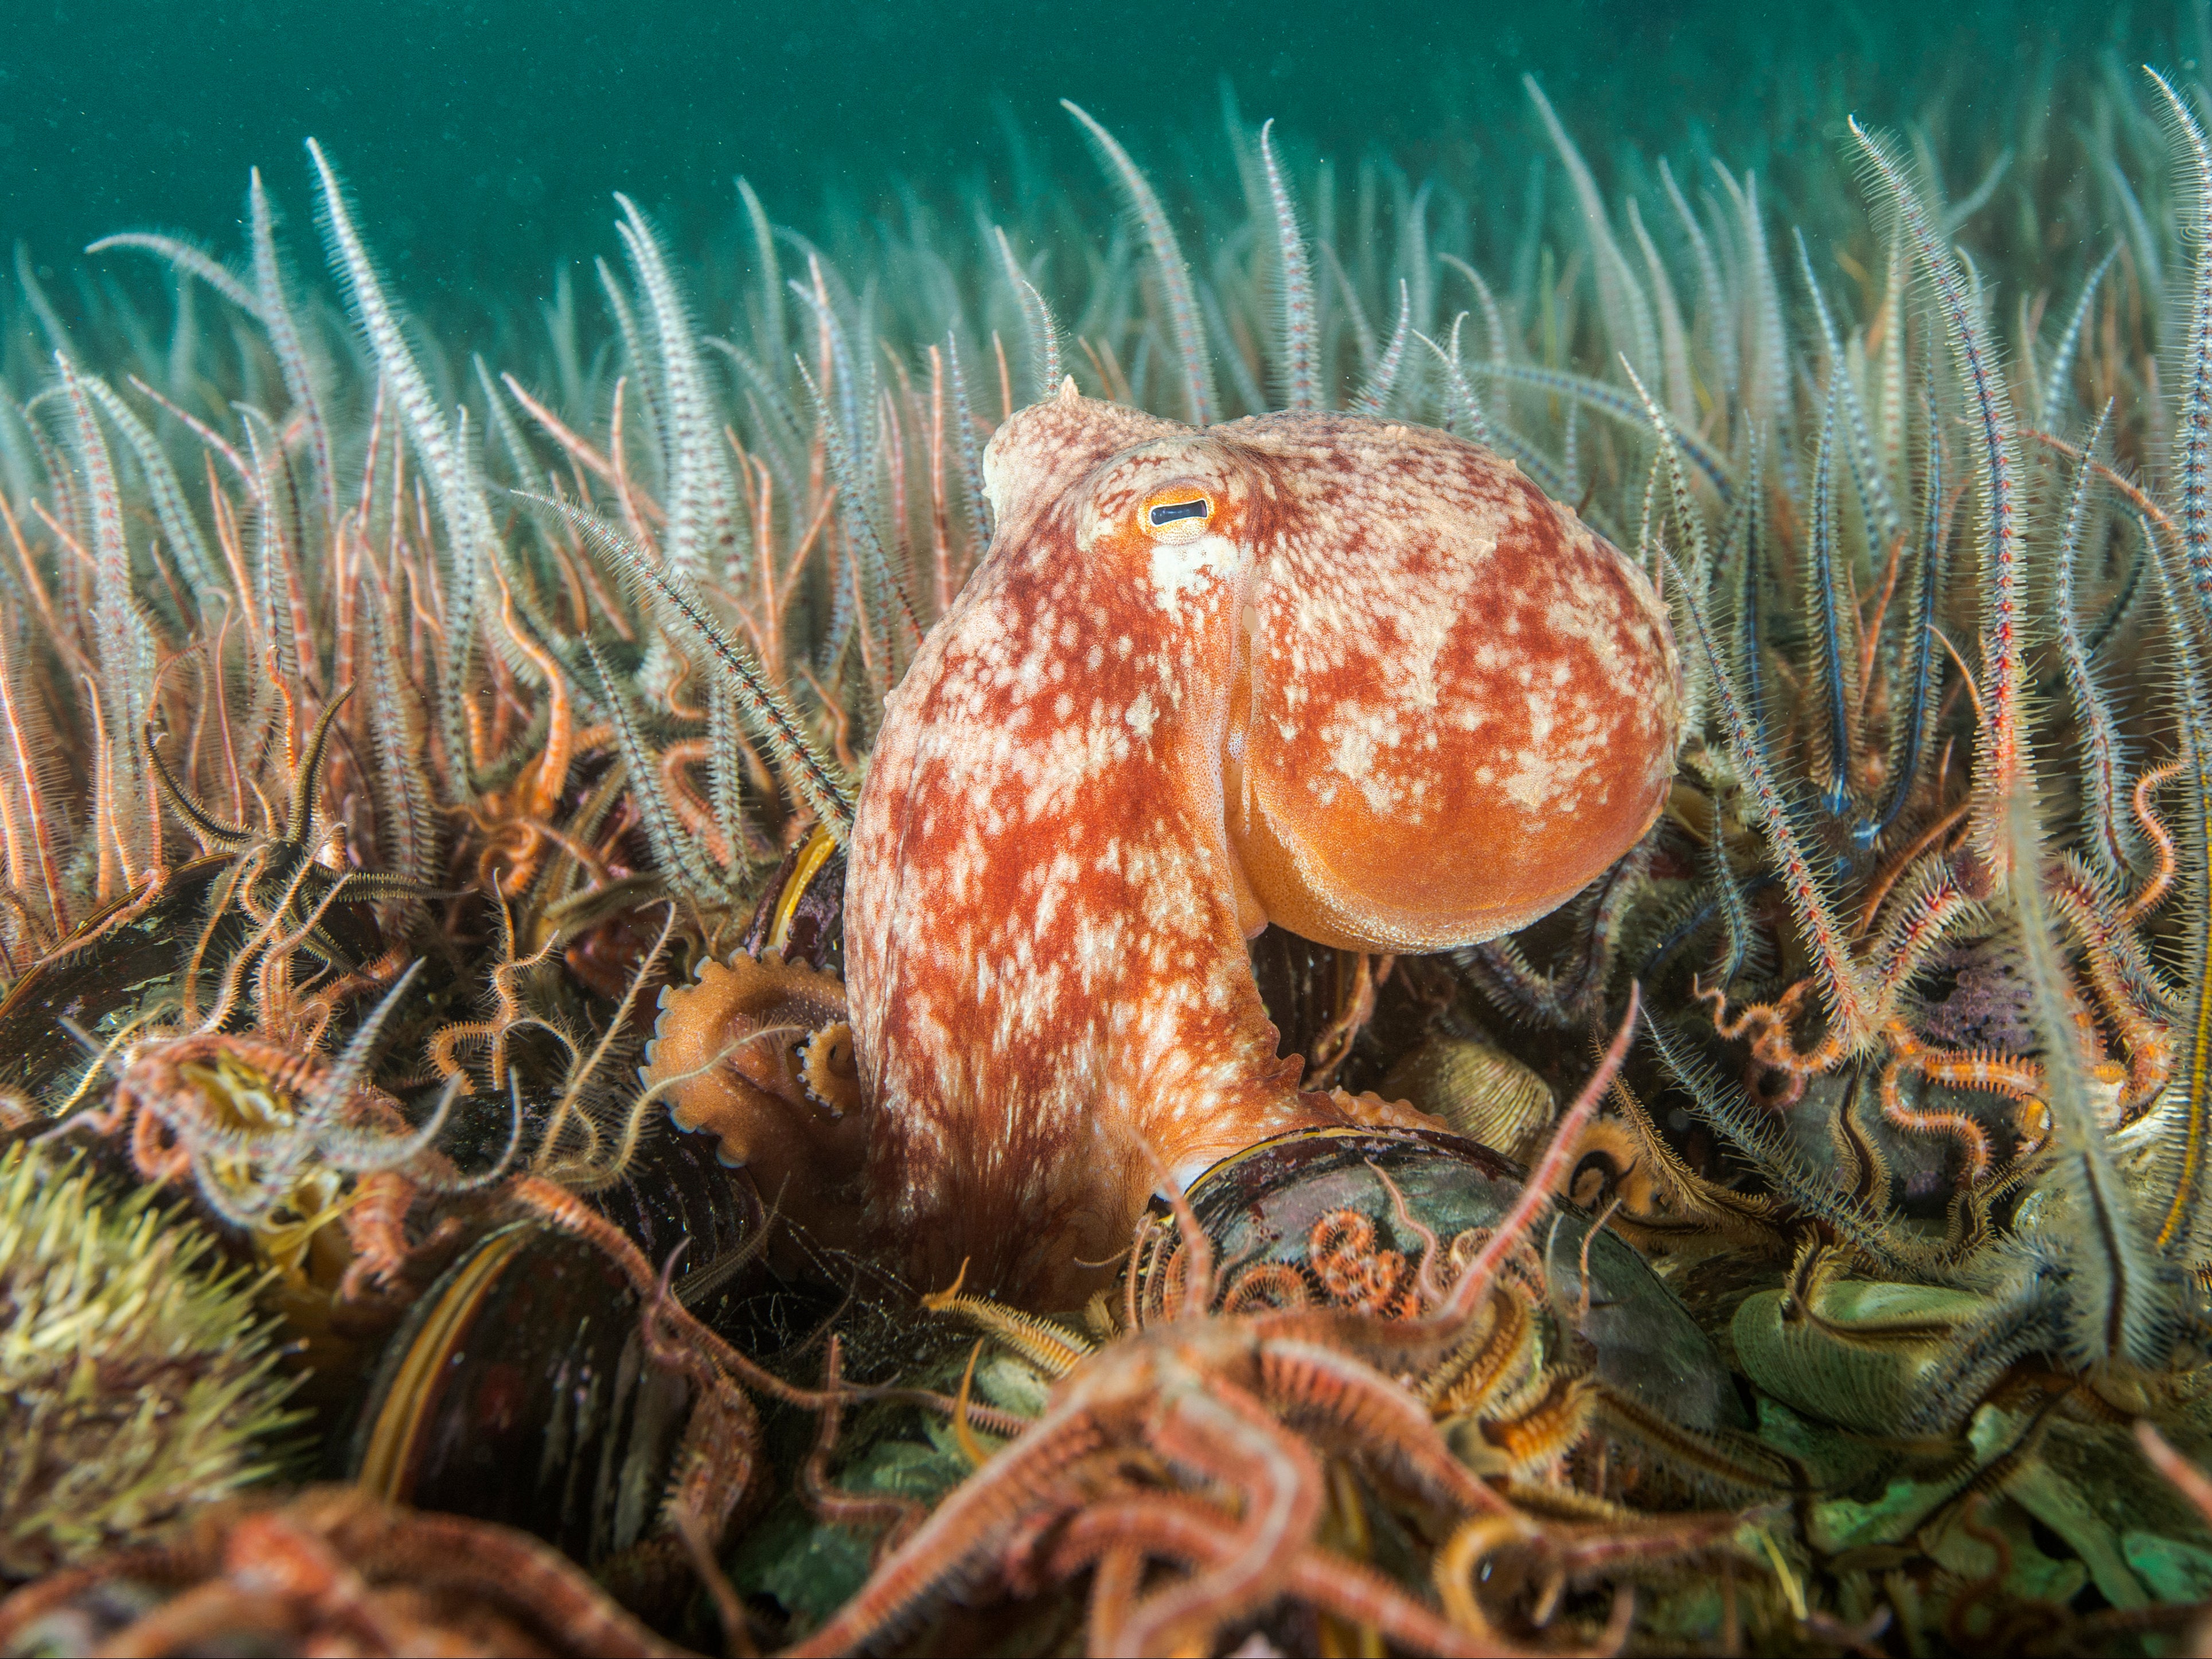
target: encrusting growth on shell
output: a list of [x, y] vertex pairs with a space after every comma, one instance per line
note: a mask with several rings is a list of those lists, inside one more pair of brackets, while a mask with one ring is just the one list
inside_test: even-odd
[[1563, 903], [1638, 840], [1657, 814], [1672, 774], [1679, 717], [1678, 665], [1664, 613], [1641, 573], [1504, 460], [1446, 433], [1340, 415], [1265, 416], [1203, 430], [1078, 396], [1072, 385], [1000, 428], [984, 463], [998, 530], [988, 555], [890, 698], [854, 826], [847, 897], [848, 979], [860, 1073], [873, 1112], [868, 1188], [877, 1231], [902, 1243], [921, 1282], [943, 1284], [972, 1256], [971, 1283], [1046, 1303], [1080, 1301], [1089, 1261], [1111, 1257], [1163, 1168], [1186, 1180], [1218, 1158], [1280, 1131], [1347, 1123], [1431, 1123], [1374, 1097], [1302, 1092], [1255, 988], [1243, 941], [1268, 923], [1342, 949], [1430, 952], [1513, 930]]

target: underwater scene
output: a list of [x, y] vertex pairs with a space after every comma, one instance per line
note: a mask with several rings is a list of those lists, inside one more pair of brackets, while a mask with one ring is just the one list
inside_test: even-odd
[[637, 5], [37, 0], [6, 18], [0, 66], [0, 1654], [2212, 1654], [2212, 4], [1362, 6]]

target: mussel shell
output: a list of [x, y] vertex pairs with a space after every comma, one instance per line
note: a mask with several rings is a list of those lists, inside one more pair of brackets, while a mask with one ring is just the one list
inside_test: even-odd
[[[773, 1223], [750, 1171], [721, 1163], [716, 1138], [671, 1127], [653, 1135], [629, 1168], [612, 1184], [585, 1195], [586, 1201], [623, 1229], [656, 1266], [667, 1263], [680, 1244], [673, 1284], [678, 1297], [700, 1320], [750, 1353], [773, 1353], [806, 1334], [837, 1305], [817, 1284], [799, 1284], [772, 1250], [755, 1247]], [[742, 1255], [743, 1266], [730, 1272], [732, 1258]]]
[[81, 1070], [86, 1058], [82, 1047], [60, 1022], [65, 1017], [89, 1034], [104, 1034], [103, 1025], [135, 1017], [148, 1005], [167, 998], [179, 967], [175, 935], [199, 909], [210, 885], [227, 860], [208, 857], [184, 866], [171, 875], [169, 890], [131, 921], [106, 926], [128, 901], [119, 899], [82, 919], [72, 939], [100, 936], [78, 947], [68, 942], [36, 961], [17, 978], [0, 1001], [0, 1087], [37, 1095], [65, 1070]]
[[[580, 1192], [582, 1200], [622, 1229], [656, 1267], [665, 1265], [681, 1244], [674, 1275], [678, 1284], [744, 1244], [761, 1224], [763, 1206], [748, 1174], [720, 1162], [714, 1138], [678, 1131], [653, 1113], [617, 1174], [605, 1183]], [[438, 1145], [465, 1173], [498, 1167], [516, 1131], [504, 1097], [486, 1093], [460, 1101]], [[538, 1145], [552, 1108], [546, 1101], [526, 1099], [523, 1105], [522, 1157], [526, 1161]], [[428, 1094], [413, 1106], [417, 1119], [437, 1108], [435, 1094]]]
[[[1396, 1217], [1395, 1202], [1378, 1170], [1397, 1186], [1410, 1213], [1446, 1242], [1463, 1229], [1495, 1227], [1520, 1196], [1524, 1172], [1501, 1155], [1467, 1138], [1426, 1131], [1345, 1129], [1298, 1132], [1268, 1141], [1212, 1167], [1189, 1189], [1189, 1202], [1220, 1263], [1303, 1263], [1316, 1222], [1335, 1211], [1357, 1210], [1373, 1222], [1376, 1244], [1418, 1260], [1424, 1241]], [[1700, 1430], [1750, 1425], [1723, 1358], [1673, 1293], [1627, 1245], [1607, 1231], [1589, 1239], [1590, 1310], [1578, 1333], [1595, 1350], [1596, 1375], [1619, 1394], [1678, 1424]], [[1531, 1241], [1543, 1252], [1553, 1307], [1576, 1308], [1581, 1299], [1581, 1255], [1591, 1220], [1576, 1206], [1556, 1199], [1531, 1229]], [[1553, 1309], [1536, 1309], [1540, 1320], [1554, 1320]]]
[[1248, 948], [1255, 983], [1270, 1021], [1278, 1028], [1279, 1052], [1307, 1055], [1340, 1014], [1346, 993], [1348, 975], [1357, 970], [1358, 955], [1313, 942], [1272, 924], [1250, 939]]
[[[422, 1508], [520, 1526], [588, 1564], [604, 1561], [637, 1543], [655, 1521], [690, 1404], [690, 1384], [647, 1359], [640, 1333], [641, 1303], [622, 1273], [595, 1245], [526, 1220], [478, 1238], [413, 1305], [381, 1352], [348, 1445], [343, 1473], [383, 1497]], [[712, 1138], [663, 1130], [647, 1138], [619, 1178], [581, 1197], [627, 1235], [656, 1267], [675, 1259], [674, 1291], [695, 1314], [752, 1352], [773, 1349], [784, 1323], [811, 1329], [820, 1308], [793, 1309], [793, 1292], [754, 1245], [767, 1218], [748, 1174], [720, 1163]]]
[[757, 957], [773, 951], [789, 961], [801, 961], [816, 969], [842, 975], [843, 965], [842, 915], [848, 857], [825, 829], [818, 828], [787, 852], [757, 904], [743, 942], [744, 950]]
[[1738, 1308], [1729, 1331], [1740, 1367], [1760, 1389], [1804, 1414], [1869, 1435], [1900, 1434], [1914, 1411], [1924, 1407], [1944, 1371], [1953, 1347], [1942, 1334], [1947, 1327], [1962, 1327], [1990, 1310], [1988, 1298], [1971, 1291], [1918, 1284], [1844, 1281], [1825, 1285], [1818, 1294], [1816, 1321], [1789, 1306], [1782, 1290], [1765, 1290], [1750, 1296]]
[[690, 1383], [647, 1361], [640, 1334], [640, 1302], [615, 1266], [589, 1242], [524, 1221], [479, 1239], [418, 1302], [386, 1346], [349, 1447], [347, 1475], [379, 1497], [430, 1510], [502, 1522], [532, 1533], [587, 1564], [605, 1560], [638, 1542], [655, 1520], [690, 1402]]
[[668, 1129], [653, 1133], [614, 1181], [586, 1195], [592, 1207], [623, 1229], [656, 1266], [665, 1264], [680, 1244], [678, 1279], [712, 1266], [727, 1253], [741, 1247], [763, 1221], [761, 1204], [745, 1173], [721, 1164], [714, 1138]]
[[1540, 1151], [1556, 1109], [1552, 1088], [1531, 1069], [1503, 1051], [1478, 1039], [1439, 1033], [1427, 1038], [1394, 1065], [1376, 1091], [1387, 1101], [1403, 1101], [1450, 1124], [1455, 1131], [1519, 1160], [1527, 1160]]
[[[110, 925], [131, 901], [121, 898], [82, 919], [70, 942], [27, 968], [0, 1000], [0, 1088], [40, 1096], [65, 1073], [80, 1071], [87, 1058], [80, 1043], [63, 1023], [64, 1018], [94, 1038], [108, 1037], [129, 1022], [181, 1001], [183, 978], [201, 943], [210, 904], [231, 858], [218, 854], [193, 860], [171, 871], [161, 892], [131, 919]], [[324, 931], [357, 961], [377, 955], [375, 927], [364, 906], [341, 902], [325, 913]], [[244, 942], [253, 924], [235, 906], [208, 939], [200, 973], [202, 999], [210, 998], [223, 963]]]

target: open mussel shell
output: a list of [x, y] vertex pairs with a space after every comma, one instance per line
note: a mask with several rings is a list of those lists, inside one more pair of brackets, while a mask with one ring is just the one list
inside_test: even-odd
[[[1380, 1282], [1394, 1275], [1407, 1286], [1417, 1272], [1425, 1241], [1398, 1214], [1399, 1202], [1446, 1247], [1464, 1231], [1494, 1229], [1521, 1195], [1524, 1172], [1499, 1154], [1470, 1140], [1432, 1131], [1346, 1129], [1299, 1132], [1267, 1141], [1212, 1167], [1189, 1189], [1188, 1199], [1228, 1284], [1256, 1269], [1316, 1279], [1316, 1230], [1329, 1222], [1340, 1236], [1350, 1228], [1371, 1242], [1363, 1253]], [[1547, 1306], [1535, 1306], [1547, 1356], [1567, 1357], [1571, 1342], [1612, 1391], [1674, 1423], [1696, 1430], [1750, 1426], [1723, 1359], [1674, 1296], [1627, 1244], [1606, 1231], [1590, 1237], [1591, 1219], [1574, 1205], [1556, 1199], [1536, 1219], [1528, 1241], [1542, 1264]], [[1589, 1288], [1587, 1313], [1582, 1312], [1583, 1250], [1587, 1237]]]
[[743, 942], [744, 951], [758, 958], [769, 954], [842, 976], [843, 966], [842, 912], [848, 857], [825, 828], [818, 827], [787, 853], [760, 899]]
[[[503, 1227], [473, 1242], [418, 1301], [384, 1348], [347, 1451], [345, 1474], [380, 1497], [421, 1508], [503, 1522], [533, 1533], [587, 1565], [604, 1562], [639, 1543], [654, 1522], [690, 1406], [690, 1384], [648, 1361], [641, 1336], [641, 1302], [613, 1263], [594, 1245], [530, 1219]], [[695, 1138], [666, 1135], [648, 1144], [629, 1173], [588, 1198], [658, 1265], [684, 1244], [676, 1293], [684, 1299], [687, 1279], [713, 1285], [709, 1302], [745, 1296], [745, 1278], [722, 1272], [743, 1250], [759, 1210], [738, 1174], [723, 1168]]]
[[[73, 1081], [88, 1058], [70, 1025], [97, 1040], [182, 1005], [185, 979], [198, 957], [198, 997], [210, 1001], [223, 967], [255, 925], [236, 904], [210, 929], [208, 912], [222, 894], [220, 881], [234, 861], [223, 855], [190, 861], [170, 872], [161, 892], [125, 920], [131, 900], [118, 899], [83, 918], [70, 939], [23, 971], [0, 1000], [0, 1088], [39, 1098], [66, 1076]], [[372, 959], [380, 947], [366, 906], [340, 902], [324, 915], [324, 933], [356, 961]]]
[[1944, 1287], [1881, 1282], [1841, 1281], [1820, 1286], [1809, 1309], [1778, 1290], [1753, 1294], [1739, 1307], [1729, 1330], [1739, 1365], [1760, 1389], [1808, 1416], [1870, 1435], [1897, 1435], [1941, 1393], [1940, 1384], [1957, 1369], [1956, 1334], [1990, 1311], [1990, 1300], [1976, 1292]]

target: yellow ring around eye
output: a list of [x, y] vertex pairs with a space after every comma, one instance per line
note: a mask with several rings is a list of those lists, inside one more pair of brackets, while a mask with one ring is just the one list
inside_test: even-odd
[[1176, 485], [1152, 491], [1141, 503], [1138, 515], [1139, 527], [1155, 541], [1188, 542], [1208, 531], [1216, 506], [1209, 491], [1194, 485]]

